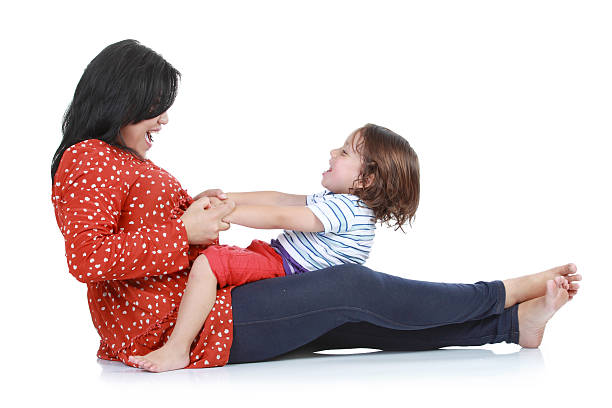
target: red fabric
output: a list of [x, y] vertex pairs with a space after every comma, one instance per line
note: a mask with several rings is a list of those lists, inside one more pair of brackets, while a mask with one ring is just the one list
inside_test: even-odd
[[[87, 297], [93, 323], [101, 338], [98, 358], [109, 360], [117, 360], [129, 365], [129, 355], [143, 355], [162, 346], [171, 333], [192, 262], [202, 248], [189, 246], [184, 225], [179, 218], [193, 200], [174, 177], [148, 160], [141, 161], [129, 154], [98, 140], [87, 140], [74, 145], [65, 151], [54, 179], [52, 197], [57, 223], [64, 237], [69, 272], [78, 280], [87, 284]], [[223, 365], [228, 361], [232, 340], [231, 286], [218, 291], [216, 302], [191, 350], [189, 369]]]
[[278, 253], [268, 244], [262, 241], [254, 240], [246, 249], [234, 246], [218, 245], [210, 246], [201, 252], [205, 255], [210, 265], [213, 272], [217, 278], [218, 283], [220, 288], [231, 285], [236, 286], [255, 281], [275, 277], [285, 276], [282, 259]]

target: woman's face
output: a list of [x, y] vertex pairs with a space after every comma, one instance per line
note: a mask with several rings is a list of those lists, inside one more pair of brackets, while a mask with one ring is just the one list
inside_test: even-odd
[[124, 144], [138, 153], [143, 158], [145, 158], [147, 151], [151, 148], [153, 141], [152, 134], [160, 131], [163, 125], [168, 124], [168, 116], [166, 111], [160, 115], [154, 118], [144, 120], [137, 123], [133, 123], [125, 126], [120, 129], [122, 139]]

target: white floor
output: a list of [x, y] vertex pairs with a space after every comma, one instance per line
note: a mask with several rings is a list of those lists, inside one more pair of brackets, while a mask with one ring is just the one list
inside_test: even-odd
[[[598, 307], [599, 302], [584, 296], [562, 309], [548, 326], [544, 343], [540, 349], [523, 349], [515, 345], [500, 344], [474, 348], [453, 348], [424, 352], [382, 352], [364, 349], [313, 353], [293, 353], [269, 362], [235, 365], [212, 369], [183, 370], [160, 374], [147, 373], [118, 363], [95, 360], [96, 339], [93, 330], [82, 329], [79, 334], [88, 333], [92, 336], [63, 336], [47, 310], [49, 320], [41, 322], [41, 330], [55, 332], [58, 336], [48, 335], [48, 343], [36, 346], [34, 339], [23, 340], [4, 356], [12, 367], [6, 391], [26, 402], [38, 405], [66, 401], [69, 406], [167, 406], [173, 403], [195, 402], [205, 407], [224, 400], [230, 406], [333, 406], [376, 406], [389, 403], [465, 406], [511, 406], [541, 404], [548, 406], [575, 406], [582, 400], [592, 401], [597, 406], [604, 406], [606, 388], [610, 385], [610, 361], [607, 342], [600, 340], [594, 342], [596, 318], [580, 319], [580, 314]], [[84, 322], [78, 308], [65, 311], [77, 321]], [[605, 326], [601, 334], [610, 332]]]
[[[584, 277], [579, 295], [559, 311], [548, 324], [541, 349], [526, 350], [514, 345], [500, 344], [474, 348], [456, 348], [425, 352], [394, 353], [359, 350], [354, 354], [291, 354], [269, 362], [226, 366], [213, 369], [183, 370], [160, 374], [148, 373], [116, 363], [100, 361], [95, 357], [99, 341], [86, 305], [86, 286], [66, 274], [62, 243], [57, 238], [57, 232], [49, 226], [43, 251], [32, 258], [26, 273], [17, 273], [24, 268], [19, 261], [30, 256], [12, 257], [6, 270], [11, 272], [3, 282], [5, 293], [0, 299], [4, 310], [0, 360], [9, 378], [3, 382], [1, 397], [22, 400], [21, 406], [45, 406], [53, 403], [89, 407], [177, 406], [191, 402], [208, 407], [219, 401], [238, 407], [265, 406], [375, 406], [399, 403], [417, 407], [444, 405], [450, 407], [543, 405], [549, 407], [592, 406], [606, 406], [611, 379], [609, 296], [608, 276], [610, 264], [606, 250], [596, 250], [595, 244], [606, 246], [606, 239], [583, 241], [578, 233], [568, 236], [576, 249], [572, 256]], [[453, 269], [456, 258], [430, 258], [410, 266], [408, 277], [444, 281], [461, 280], [465, 282], [509, 277], [537, 271], [539, 259], [506, 259], [504, 266], [490, 267], [510, 245], [503, 240], [499, 252], [485, 252], [470, 263]], [[371, 260], [377, 270], [391, 271], [397, 260], [376, 256]], [[560, 238], [544, 247], [544, 252], [564, 244]], [[550, 256], [540, 250], [533, 250], [541, 258]], [[391, 243], [386, 243], [378, 253], [382, 255]]]

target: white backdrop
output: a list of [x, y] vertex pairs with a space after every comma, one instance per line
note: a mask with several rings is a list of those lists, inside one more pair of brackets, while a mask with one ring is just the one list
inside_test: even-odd
[[[3, 361], [15, 394], [44, 401], [71, 393], [80, 399], [101, 393], [105, 398], [129, 399], [128, 387], [158, 396], [145, 403], [160, 402], [161, 377], [127, 386], [94, 358], [98, 340], [89, 317], [84, 287], [68, 274], [50, 200], [50, 162], [61, 137], [61, 119], [84, 68], [107, 44], [133, 37], [162, 55], [183, 73], [178, 99], [169, 112], [170, 122], [156, 139], [148, 157], [175, 175], [193, 196], [205, 188], [220, 187], [228, 191], [273, 190], [300, 193], [320, 191], [320, 174], [328, 168], [329, 150], [341, 144], [350, 131], [369, 122], [386, 126], [410, 140], [421, 162], [421, 201], [414, 227], [406, 233], [380, 228], [368, 264], [373, 269], [415, 279], [454, 282], [500, 279], [533, 272], [574, 261], [585, 278], [581, 293], [549, 325], [541, 352], [548, 364], [530, 388], [514, 376], [487, 383], [487, 401], [515, 391], [543, 401], [553, 393], [561, 404], [576, 402], [557, 391], [569, 385], [579, 393], [602, 391], [601, 368], [609, 372], [607, 278], [611, 271], [611, 111], [612, 107], [611, 8], [607, 1], [429, 1], [425, 2], [305, 1], [212, 2], [108, 1], [96, 3], [58, 1], [8, 5], [4, 10], [0, 32], [2, 40], [3, 115], [4, 231]], [[455, 386], [454, 393], [476, 392], [463, 376], [444, 375], [445, 363], [418, 380], [403, 371], [377, 383], [386, 361], [373, 362], [377, 375], [368, 376], [360, 366], [367, 358], [352, 360], [351, 370], [336, 373], [345, 381], [333, 387], [310, 380], [300, 382], [300, 393], [283, 382], [281, 395], [298, 402], [353, 400], [380, 402], [375, 396], [404, 396], [413, 403], [432, 401], [424, 390]], [[189, 377], [184, 394], [208, 404], [205, 392], [216, 395], [247, 388], [257, 369], [232, 377], [227, 367]], [[279, 233], [232, 227], [220, 240], [244, 246], [253, 238], [268, 239]], [[311, 359], [288, 363], [297, 376]], [[267, 398], [274, 397], [275, 384], [266, 384]], [[435, 397], [454, 401], [453, 396], [438, 392]]]

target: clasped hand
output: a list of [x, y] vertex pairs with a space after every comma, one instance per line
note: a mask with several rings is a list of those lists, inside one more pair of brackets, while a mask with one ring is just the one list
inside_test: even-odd
[[212, 189], [203, 192], [194, 197], [194, 201], [180, 218], [184, 223], [187, 233], [189, 243], [195, 245], [207, 245], [213, 243], [218, 237], [220, 231], [224, 231], [230, 229], [230, 224], [224, 221], [223, 218], [230, 214], [234, 210], [235, 204], [233, 201], [227, 199], [227, 196], [219, 189]]

